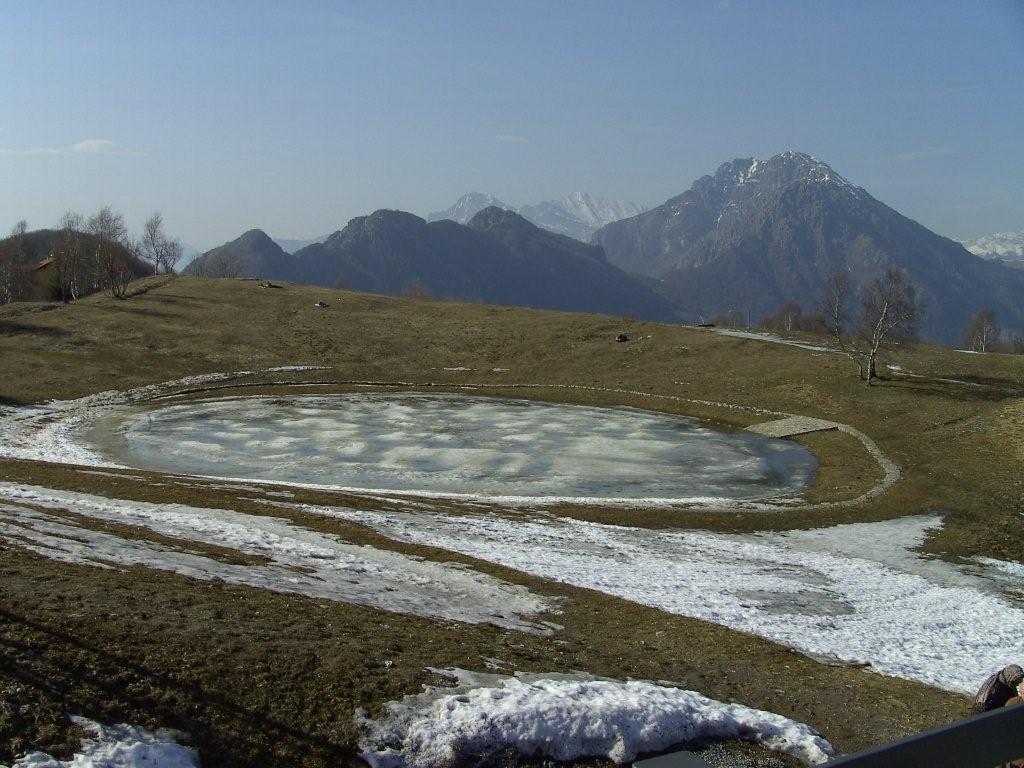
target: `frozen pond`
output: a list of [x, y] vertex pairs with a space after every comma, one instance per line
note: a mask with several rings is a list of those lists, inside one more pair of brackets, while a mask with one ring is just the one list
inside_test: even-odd
[[697, 420], [627, 408], [601, 408], [448, 394], [362, 393], [350, 395], [228, 398], [139, 407], [99, 420], [84, 432], [88, 447], [110, 460], [132, 467], [179, 473], [371, 490], [383, 490], [459, 496], [583, 499], [660, 499], [688, 502], [758, 499], [800, 493], [814, 477], [814, 456], [794, 442], [712, 430]]

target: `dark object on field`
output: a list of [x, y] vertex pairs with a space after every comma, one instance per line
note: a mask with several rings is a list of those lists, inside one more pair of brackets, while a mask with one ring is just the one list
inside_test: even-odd
[[329, 305], [325, 302], [321, 300], [315, 303], [315, 306], [319, 308], [325, 308], [329, 306]]
[[258, 284], [260, 288], [272, 288], [277, 289], [282, 287], [269, 281], [265, 281]]
[[990, 711], [1002, 707], [1013, 697], [1017, 695], [1017, 690], [1024, 682], [1024, 671], [1020, 666], [1012, 664], [993, 674], [986, 679], [976, 694], [974, 706], [974, 711], [978, 713]]
[[710, 322], [706, 323], [700, 323], [696, 326], [698, 327], [703, 328], [712, 328], [716, 327], [716, 323]]
[[629, 340], [627, 335], [623, 333], [619, 333], [614, 340], [618, 343], [626, 342]]

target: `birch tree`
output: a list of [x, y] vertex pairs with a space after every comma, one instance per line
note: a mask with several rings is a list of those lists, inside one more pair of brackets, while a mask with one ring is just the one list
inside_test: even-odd
[[164, 231], [162, 216], [159, 212], [155, 212], [145, 223], [140, 247], [141, 257], [153, 265], [155, 273], [171, 274], [182, 255], [182, 244], [176, 239], [168, 237]]
[[997, 321], [995, 312], [990, 308], [983, 308], [973, 316], [964, 332], [963, 341], [965, 346], [974, 351], [984, 353], [989, 351], [999, 340], [1001, 336], [1001, 329]]
[[54, 263], [56, 290], [61, 300], [66, 303], [76, 300], [87, 291], [88, 280], [83, 233], [85, 226], [82, 216], [76, 213], [68, 212], [61, 218], [60, 233], [54, 255]]
[[30, 267], [30, 256], [26, 239], [27, 223], [24, 219], [14, 226], [9, 237], [0, 244], [0, 303], [7, 304], [17, 300], [26, 298], [31, 288]]
[[132, 276], [130, 268], [129, 257], [131, 245], [123, 216], [115, 212], [108, 206], [104, 206], [88, 219], [87, 226], [89, 233], [95, 236], [95, 268], [102, 288], [115, 298], [123, 298]]
[[[896, 267], [890, 267], [883, 276], [871, 281], [858, 294], [853, 290], [848, 272], [839, 270], [827, 278], [823, 297], [818, 306], [827, 330], [839, 349], [857, 364], [859, 376], [870, 386], [877, 377], [877, 360], [880, 351], [890, 344], [914, 338], [924, 308], [911, 281], [904, 271]], [[854, 310], [853, 304], [860, 305]]]

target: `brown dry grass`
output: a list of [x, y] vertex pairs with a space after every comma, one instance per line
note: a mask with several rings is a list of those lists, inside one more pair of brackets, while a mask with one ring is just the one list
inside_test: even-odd
[[[580, 384], [770, 408], [848, 423], [870, 434], [905, 473], [892, 490], [864, 507], [743, 513], [579, 508], [560, 511], [595, 520], [660, 527], [681, 525], [740, 531], [827, 525], [943, 510], [948, 523], [927, 548], [948, 557], [980, 554], [1020, 560], [1024, 456], [1020, 430], [1024, 358], [966, 355], [929, 347], [902, 350], [891, 359], [918, 378], [900, 376], [867, 390], [841, 357], [687, 329], [600, 317], [381, 297], [292, 286], [264, 291], [251, 281], [180, 279], [142, 284], [146, 291], [124, 302], [97, 296], [70, 306], [28, 305], [0, 308], [0, 403], [30, 403], [158, 382], [193, 374], [299, 364], [329, 366], [314, 378], [494, 384], [486, 393], [592, 404], [632, 405], [707, 418], [730, 429], [764, 418], [740, 411], [600, 391], [502, 389], [504, 382]], [[353, 712], [417, 690], [429, 665], [481, 668], [484, 655], [503, 658], [511, 669], [545, 671], [579, 669], [610, 676], [676, 680], [712, 696], [760, 706], [815, 724], [842, 749], [855, 749], [964, 714], [964, 699], [920, 685], [814, 662], [767, 641], [594, 593], [554, 584], [436, 550], [396, 544], [357, 526], [302, 515], [301, 523], [362, 541], [440, 559], [457, 560], [562, 599], [564, 632], [540, 639], [489, 627], [454, 625], [351, 606], [204, 583], [141, 569], [107, 571], [59, 564], [10, 548], [0, 550], [0, 745], [0, 761], [28, 745], [59, 750], [73, 743], [73, 734], [58, 722], [63, 712], [190, 730], [201, 747], [205, 765], [334, 765], [353, 761]], [[57, 465], [0, 460], [0, 477], [127, 498], [228, 507], [260, 515], [270, 509], [241, 493], [199, 484], [98, 476]], [[848, 435], [824, 433], [801, 439], [819, 456], [821, 470], [810, 501], [853, 497], [878, 480], [878, 468]], [[297, 502], [376, 504], [326, 492], [296, 491]], [[620, 330], [643, 340], [623, 344], [612, 341]], [[332, 306], [321, 311], [312, 304], [323, 295]]]

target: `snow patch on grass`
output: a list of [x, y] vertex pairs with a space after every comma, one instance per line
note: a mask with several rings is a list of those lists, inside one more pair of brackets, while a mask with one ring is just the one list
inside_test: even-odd
[[89, 733], [90, 737], [83, 739], [80, 750], [69, 761], [62, 761], [40, 752], [29, 753], [17, 760], [11, 768], [199, 768], [200, 761], [196, 751], [179, 743], [185, 737], [180, 732], [164, 729], [153, 732], [125, 724], [105, 726], [82, 717], [72, 717], [74, 723]]
[[818, 530], [744, 535], [623, 527], [542, 515], [526, 519], [334, 510], [330, 513], [361, 522], [394, 539], [440, 547], [562, 583], [592, 589], [675, 614], [699, 618], [776, 641], [814, 657], [872, 666], [876, 671], [969, 694], [992, 670], [1018, 659], [1024, 630], [1024, 609], [1004, 597], [1005, 573], [988, 572], [978, 565], [959, 566], [914, 553], [930, 531], [942, 525], [939, 516], [920, 516], [875, 523], [841, 525]]
[[523, 757], [544, 757], [561, 761], [600, 757], [622, 764], [632, 761], [641, 753], [663, 750], [675, 745], [730, 740], [746, 740], [798, 758], [809, 764], [823, 763], [834, 753], [830, 744], [808, 726], [773, 713], [710, 699], [694, 692], [643, 681], [623, 682], [565, 675], [518, 675], [514, 677], [472, 673], [456, 669], [440, 671], [459, 680], [458, 688], [426, 687], [424, 692], [388, 704], [381, 719], [358, 718], [365, 731], [360, 743], [363, 758], [374, 768], [443, 768], [463, 764], [468, 757], [476, 762], [510, 748]]
[[[0, 540], [57, 560], [101, 568], [139, 566], [173, 572], [190, 578], [241, 585], [371, 607], [395, 612], [470, 623], [490, 623], [511, 629], [544, 634], [553, 626], [536, 620], [536, 615], [552, 609], [551, 603], [524, 588], [453, 563], [441, 563], [345, 541], [339, 537], [304, 528], [281, 518], [175, 504], [153, 504], [9, 483], [0, 483]], [[59, 514], [62, 509], [99, 521], [133, 526], [181, 541], [180, 547], [141, 538], [132, 538], [92, 529]], [[188, 547], [189, 543], [217, 546], [268, 561], [251, 564], [229, 562]]]

